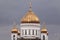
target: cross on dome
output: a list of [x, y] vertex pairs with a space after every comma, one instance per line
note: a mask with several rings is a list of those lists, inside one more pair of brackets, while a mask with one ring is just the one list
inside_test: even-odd
[[32, 11], [32, 3], [30, 1], [30, 5], [29, 3], [30, 7], [29, 11]]

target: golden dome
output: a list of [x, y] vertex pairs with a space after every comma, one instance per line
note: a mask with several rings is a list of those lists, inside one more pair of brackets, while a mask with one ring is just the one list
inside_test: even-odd
[[47, 31], [45, 23], [44, 22], [43, 28], [41, 30], [42, 33], [47, 33]]
[[14, 33], [18, 33], [18, 29], [14, 27], [11, 32]]
[[40, 23], [39, 20], [39, 19], [34, 13], [32, 10], [32, 9], [31, 5], [29, 10], [23, 18], [22, 17], [21, 23]]
[[47, 31], [47, 29], [41, 29], [41, 31]]
[[18, 28], [17, 30], [16, 25], [14, 25], [13, 29], [10, 31], [13, 33], [18, 33]]
[[38, 18], [34, 13], [29, 11], [30, 12], [26, 12], [28, 13], [22, 18], [21, 23], [39, 23], [39, 19]]

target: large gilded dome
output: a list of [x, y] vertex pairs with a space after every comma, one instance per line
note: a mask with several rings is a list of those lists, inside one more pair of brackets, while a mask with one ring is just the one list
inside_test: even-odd
[[22, 17], [21, 23], [40, 23], [38, 17], [33, 13], [35, 12], [30, 11], [29, 10], [23, 18]]
[[24, 16], [21, 20], [21, 23], [40, 23], [39, 20], [39, 19], [34, 13], [32, 10], [32, 9], [31, 5], [29, 10]]

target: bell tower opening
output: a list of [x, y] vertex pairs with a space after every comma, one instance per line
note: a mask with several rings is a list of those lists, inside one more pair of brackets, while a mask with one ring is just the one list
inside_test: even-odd
[[45, 40], [45, 35], [43, 35], [43, 40]]

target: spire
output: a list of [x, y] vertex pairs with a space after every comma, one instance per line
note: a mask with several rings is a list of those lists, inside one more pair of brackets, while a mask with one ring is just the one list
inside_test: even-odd
[[17, 25], [15, 21], [13, 24], [13, 29], [17, 29]]
[[11, 31], [13, 33], [17, 33], [18, 31], [15, 21], [13, 24], [13, 27]]
[[30, 7], [29, 11], [32, 11], [32, 4], [31, 1], [29, 5], [30, 5], [29, 9]]
[[46, 25], [44, 21], [43, 25], [43, 29], [46, 29]]
[[17, 28], [17, 25], [14, 19], [13, 24], [13, 28]]

